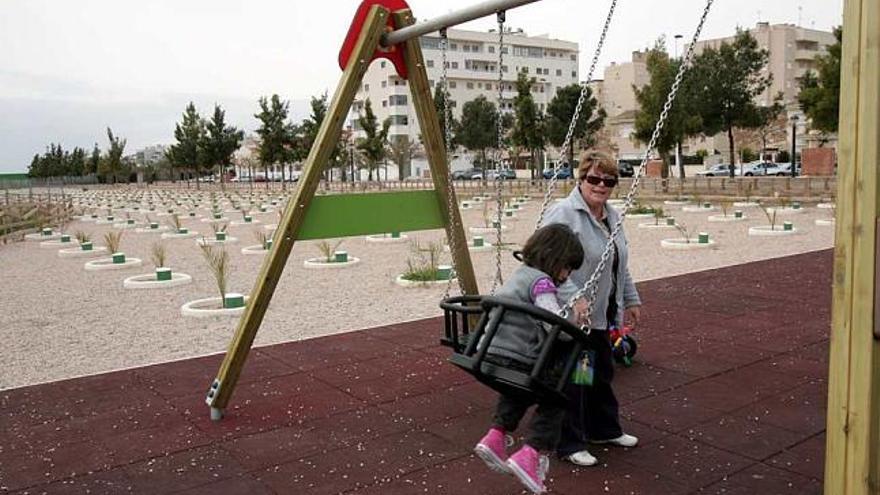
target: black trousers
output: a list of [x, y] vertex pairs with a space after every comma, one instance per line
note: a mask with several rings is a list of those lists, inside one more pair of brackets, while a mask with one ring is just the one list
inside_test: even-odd
[[569, 382], [565, 390], [570, 400], [562, 426], [557, 452], [558, 456], [567, 456], [586, 449], [590, 440], [606, 440], [616, 438], [623, 434], [619, 421], [619, 406], [611, 384], [614, 374], [614, 360], [608, 331], [594, 330], [590, 334], [590, 347], [595, 353], [593, 386], [581, 386]]
[[[559, 441], [562, 425], [566, 412], [565, 408], [539, 403], [529, 423], [529, 431], [526, 437], [526, 443], [536, 450], [541, 451], [554, 451]], [[506, 431], [511, 432], [515, 431], [527, 411], [535, 402], [521, 400], [500, 394], [492, 422]], [[487, 356], [487, 360], [496, 364], [526, 372], [530, 371], [528, 367], [517, 361], [497, 356]], [[551, 374], [547, 379], [553, 379]], [[558, 374], [554, 375], [558, 378]]]

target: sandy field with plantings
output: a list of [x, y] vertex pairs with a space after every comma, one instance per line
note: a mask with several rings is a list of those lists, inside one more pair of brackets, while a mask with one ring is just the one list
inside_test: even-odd
[[[125, 277], [152, 272], [151, 246], [161, 238], [157, 233], [136, 233], [129, 228], [122, 237], [120, 249], [129, 258], [142, 258], [143, 266], [114, 271], [85, 271], [84, 264], [89, 258], [59, 258], [56, 249], [40, 248], [38, 241], [23, 241], [0, 246], [0, 337], [5, 344], [0, 348], [0, 390], [9, 388], [226, 351], [239, 319], [235, 317], [194, 318], [181, 315], [181, 306], [192, 300], [219, 295], [215, 282], [195, 238], [161, 240], [167, 251], [167, 266], [192, 276], [193, 283], [165, 289], [133, 290], [122, 288]], [[407, 269], [407, 260], [419, 263], [412, 244], [442, 243], [444, 233], [438, 231], [408, 232], [408, 243], [372, 243], [362, 237], [344, 238], [338, 248], [361, 260], [355, 265], [330, 271], [304, 268], [304, 260], [321, 256], [318, 241], [297, 242], [255, 342], [257, 346], [308, 338], [439, 315], [438, 303], [446, 286], [402, 287], [394, 280]], [[832, 247], [835, 227], [816, 225], [815, 219], [831, 219], [833, 210], [816, 208], [815, 204], [804, 204], [801, 213], [778, 215], [778, 229], [786, 219], [793, 222], [797, 234], [777, 237], [748, 236], [749, 227], [769, 224], [759, 207], [742, 208], [748, 218], [740, 222], [709, 222], [708, 217], [721, 211], [684, 212], [681, 208], [658, 203], [697, 239], [697, 232], [708, 232], [715, 245], [701, 250], [662, 250], [661, 239], [681, 237], [676, 230], [641, 228], [637, 224], [655, 222], [651, 218], [626, 219], [626, 234], [630, 244], [632, 275], [640, 281]], [[228, 234], [239, 241], [226, 247], [230, 260], [228, 291], [249, 294], [265, 256], [241, 254], [241, 248], [258, 243], [256, 232], [278, 221], [278, 212], [259, 213], [257, 204], [269, 204], [271, 197], [249, 197], [242, 201], [254, 201], [251, 214], [260, 224], [236, 225], [230, 221], [243, 219], [241, 212], [227, 211]], [[196, 218], [184, 217], [196, 191], [177, 192], [158, 197], [151, 219], [167, 226], [170, 216], [157, 217], [176, 196], [190, 194], [178, 208], [184, 227], [211, 238], [212, 225], [201, 217], [210, 216], [207, 193], [202, 195]], [[516, 221], [505, 221], [504, 241], [515, 245], [524, 241], [533, 230], [541, 199], [533, 197], [516, 212]], [[471, 253], [480, 287], [486, 293], [491, 286], [495, 267], [494, 250]], [[114, 197], [116, 222], [127, 216], [139, 223], [145, 222], [146, 199]], [[100, 225], [93, 221], [76, 220], [63, 228], [66, 233], [87, 232], [96, 246], [104, 246], [103, 235], [114, 229], [113, 223]], [[97, 206], [114, 192], [85, 193], [77, 202], [86, 215], [106, 216], [106, 207]], [[478, 203], [461, 213], [466, 227], [484, 226], [485, 207]], [[507, 247], [502, 254], [503, 274], [508, 274], [517, 266]], [[232, 210], [233, 205], [219, 194], [214, 198], [224, 210]], [[128, 209], [136, 202], [142, 206], [137, 212], [119, 209], [123, 202]], [[484, 233], [487, 242], [495, 243], [495, 233]], [[441, 263], [450, 263], [449, 253], [442, 252]], [[645, 311], [651, 311], [651, 301], [645, 301]]]

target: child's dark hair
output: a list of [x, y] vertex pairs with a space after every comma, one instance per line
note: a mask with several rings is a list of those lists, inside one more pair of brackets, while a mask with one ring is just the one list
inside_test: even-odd
[[[584, 250], [575, 233], [566, 225], [557, 223], [544, 226], [534, 232], [526, 242], [521, 252], [515, 253], [516, 257], [528, 266], [538, 269], [556, 279], [562, 269], [576, 270], [583, 264]], [[556, 281], [562, 283], [561, 279]]]

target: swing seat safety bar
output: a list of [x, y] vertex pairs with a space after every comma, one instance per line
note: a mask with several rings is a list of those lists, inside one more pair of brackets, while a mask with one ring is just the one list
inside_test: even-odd
[[[479, 298], [483, 314], [473, 332], [468, 335], [467, 344], [463, 350], [455, 349], [449, 361], [497, 392], [526, 401], [548, 403], [564, 406], [569, 400], [563, 391], [583, 350], [587, 345], [587, 337], [580, 329], [561, 317], [538, 307], [505, 298], [492, 296], [469, 296], [473, 298]], [[500, 365], [487, 358], [489, 348], [498, 331], [500, 323], [506, 312], [520, 312], [551, 326], [534, 364], [517, 369]], [[473, 315], [473, 300], [461, 301], [461, 297], [447, 299], [442, 303], [449, 319], [450, 313], [463, 313], [469, 316]], [[563, 334], [571, 338], [571, 342], [561, 342]], [[559, 361], [563, 367], [558, 368]]]

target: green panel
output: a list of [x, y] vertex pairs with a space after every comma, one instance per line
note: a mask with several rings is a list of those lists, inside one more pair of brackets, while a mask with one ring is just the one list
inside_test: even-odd
[[297, 239], [302, 240], [320, 239], [444, 228], [445, 224], [435, 190], [416, 191], [316, 196], [312, 198], [305, 220]]

